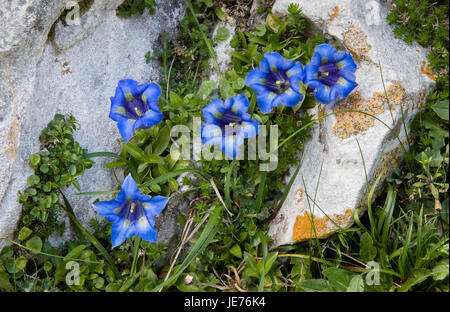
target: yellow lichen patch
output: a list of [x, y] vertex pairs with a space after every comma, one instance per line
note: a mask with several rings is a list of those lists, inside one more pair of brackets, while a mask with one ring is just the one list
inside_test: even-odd
[[[335, 106], [334, 111], [352, 110], [361, 111], [373, 115], [378, 115], [384, 112], [386, 104], [390, 109], [395, 110], [395, 106], [402, 105], [403, 102], [409, 103], [405, 99], [405, 88], [400, 83], [396, 82], [390, 86], [386, 92], [375, 92], [371, 98], [363, 99], [358, 91], [356, 91]], [[371, 116], [357, 112], [343, 112], [341, 113], [337, 113], [336, 118], [337, 121], [333, 128], [335, 134], [342, 140], [354, 135], [366, 133], [367, 129], [374, 126], [375, 122]], [[386, 99], [386, 93], [389, 100]]]
[[339, 228], [342, 228], [347, 226], [353, 222], [352, 212], [351, 209], [347, 209], [344, 215], [340, 215], [334, 214], [331, 220], [328, 216], [317, 218], [308, 212], [306, 212], [302, 215], [297, 215], [295, 223], [293, 229], [293, 242], [297, 242], [313, 238], [324, 238], [328, 236], [331, 232]]
[[420, 68], [421, 73], [425, 75], [429, 78], [434, 81], [435, 79], [435, 75], [431, 68], [427, 65], [425, 61], [424, 62], [423, 60], [422, 65]]
[[333, 10], [333, 12], [328, 14], [329, 18], [328, 23], [327, 21], [327, 25], [330, 25], [333, 20], [338, 16], [339, 12], [339, 7], [337, 6], [335, 6]]
[[372, 47], [367, 42], [367, 35], [363, 32], [359, 26], [352, 24], [346, 31], [342, 33], [344, 46], [350, 51], [357, 60], [362, 60], [369, 61], [369, 60], [366, 54], [370, 51]]

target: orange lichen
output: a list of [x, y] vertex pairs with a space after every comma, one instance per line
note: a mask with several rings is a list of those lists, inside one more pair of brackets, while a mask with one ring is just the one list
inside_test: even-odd
[[367, 42], [367, 35], [363, 32], [359, 26], [352, 24], [346, 31], [342, 33], [344, 46], [350, 51], [357, 60], [361, 60], [370, 61], [366, 55], [372, 48]]
[[435, 75], [431, 68], [427, 65], [425, 61], [424, 62], [423, 60], [422, 65], [420, 68], [421, 73], [424, 74], [430, 79], [434, 81], [436, 79], [435, 76]]
[[[371, 98], [363, 99], [358, 91], [353, 92], [352, 94], [336, 105], [334, 111], [351, 110], [361, 111], [373, 115], [378, 115], [384, 112], [386, 103], [391, 110], [395, 110], [395, 106], [401, 105], [405, 100], [405, 88], [400, 83], [396, 82], [389, 87], [386, 93], [384, 92], [375, 92]], [[333, 128], [335, 134], [342, 140], [354, 135], [366, 133], [367, 129], [374, 126], [374, 120], [371, 116], [357, 112], [344, 112], [340, 113], [337, 113], [336, 118], [337, 121]]]
[[324, 238], [328, 236], [333, 231], [339, 228], [342, 228], [347, 226], [353, 222], [352, 212], [351, 209], [347, 209], [344, 215], [340, 215], [334, 214], [331, 220], [327, 215], [321, 218], [317, 218], [308, 212], [306, 212], [302, 215], [297, 215], [295, 223], [293, 229], [293, 242], [297, 242], [313, 238]]
[[329, 20], [327, 23], [327, 25], [331, 25], [329, 24], [338, 16], [339, 12], [339, 7], [337, 6], [335, 6], [332, 13], [329, 13], [328, 15], [330, 19]]

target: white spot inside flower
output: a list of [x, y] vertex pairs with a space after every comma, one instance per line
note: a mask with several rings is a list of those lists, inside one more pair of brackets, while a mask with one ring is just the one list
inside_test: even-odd
[[188, 275], [185, 277], [185, 284], [190, 284], [192, 282], [193, 278], [192, 276]]

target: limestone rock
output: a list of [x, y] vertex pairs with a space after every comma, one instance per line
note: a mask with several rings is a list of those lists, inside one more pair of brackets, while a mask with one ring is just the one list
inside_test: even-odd
[[[426, 51], [416, 44], [409, 45], [393, 36], [392, 27], [386, 22], [387, 8], [379, 1], [351, 0], [332, 1], [286, 0], [277, 0], [272, 8], [273, 14], [286, 15], [289, 3], [297, 3], [303, 8], [302, 13], [315, 27], [330, 39], [335, 40], [352, 54], [358, 66], [356, 74], [358, 86], [349, 97], [334, 105], [319, 105], [309, 111], [317, 118], [342, 110], [360, 110], [376, 116], [381, 122], [369, 116], [356, 112], [338, 113], [324, 118], [312, 128], [312, 138], [307, 142], [301, 161], [301, 168], [283, 205], [270, 225], [269, 233], [273, 239], [273, 246], [296, 243], [313, 237], [325, 238], [338, 229], [348, 227], [352, 224], [354, 212], [367, 205], [367, 195], [366, 170], [370, 188], [379, 176], [382, 182], [402, 160], [403, 150], [399, 141], [407, 148], [406, 134], [409, 123], [414, 116], [424, 105], [426, 94], [433, 88], [434, 78], [426, 64]], [[381, 72], [387, 89], [385, 94]], [[403, 126], [402, 115], [405, 121], [406, 131]]]
[[[119, 134], [115, 122], [109, 119], [110, 99], [120, 79], [131, 78], [141, 82], [159, 81], [161, 70], [156, 60], [146, 65], [145, 54], [157, 47], [160, 33], [166, 31], [173, 36], [184, 11], [183, 3], [175, 0], [158, 1], [159, 7], [153, 17], [148, 14], [126, 18], [116, 17], [116, 8], [123, 0], [96, 0], [85, 14], [81, 16], [79, 25], [63, 25], [60, 21], [56, 24], [54, 38], [51, 42], [46, 39], [52, 25], [59, 17], [67, 1], [57, 0], [13, 0], [0, 3], [0, 161], [2, 165], [0, 172], [0, 237], [12, 237], [21, 212], [17, 191], [25, 189], [27, 176], [32, 172], [28, 165], [28, 155], [39, 151], [38, 135], [56, 113], [72, 113], [79, 121], [81, 129], [77, 131], [75, 139], [91, 152], [104, 151], [117, 152]], [[122, 182], [114, 177], [113, 171], [102, 166], [111, 159], [97, 158], [94, 166], [79, 179], [82, 191], [111, 190]], [[74, 188], [67, 191], [77, 217], [86, 225], [91, 218], [98, 217], [91, 206], [95, 196], [76, 196]], [[71, 234], [66, 232], [62, 238], [67, 239]]]

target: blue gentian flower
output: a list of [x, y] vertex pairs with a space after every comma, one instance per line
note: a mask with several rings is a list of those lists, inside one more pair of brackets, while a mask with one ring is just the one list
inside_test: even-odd
[[157, 102], [161, 93], [160, 87], [155, 83], [138, 85], [137, 81], [130, 79], [119, 80], [114, 97], [111, 97], [111, 108], [109, 117], [118, 123], [118, 128], [121, 135], [125, 142], [129, 141], [133, 135], [136, 129], [152, 127], [162, 121], [163, 115], [159, 110]]
[[314, 97], [320, 102], [326, 104], [331, 103], [338, 99], [347, 97], [353, 89], [357, 86], [354, 73], [357, 67], [351, 55], [343, 51], [338, 51], [332, 46], [328, 44], [321, 44], [315, 48], [315, 53], [312, 57], [310, 62], [305, 67], [305, 74], [306, 72], [305, 82], [309, 87], [314, 88]]
[[273, 108], [282, 105], [291, 107], [295, 106], [302, 101], [304, 96], [301, 91], [301, 87], [300, 83], [304, 80], [304, 71], [301, 63], [292, 61], [275, 52], [265, 53], [258, 67], [250, 71], [246, 77], [245, 84], [253, 89], [257, 94], [257, 102], [261, 112], [265, 114], [272, 112]]
[[137, 187], [136, 183], [129, 174], [122, 184], [122, 188], [114, 200], [99, 202], [93, 205], [96, 212], [105, 217], [108, 221], [112, 222], [111, 242], [113, 248], [123, 243], [125, 239], [136, 235], [147, 241], [156, 243], [157, 239], [157, 232], [155, 228], [155, 221], [154, 217], [164, 209], [169, 199], [169, 198], [161, 196], [156, 196], [151, 198], [147, 195], [143, 195]]
[[240, 146], [242, 146], [245, 138], [257, 136], [259, 123], [257, 119], [251, 119], [251, 115], [247, 113], [249, 106], [249, 101], [244, 95], [239, 94], [232, 98], [227, 98], [224, 103], [221, 99], [215, 99], [203, 109], [203, 117], [206, 123], [202, 124], [201, 133], [202, 142], [206, 145], [217, 145], [221, 146], [223, 153], [229, 158], [236, 158], [240, 151]]

